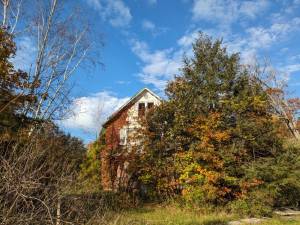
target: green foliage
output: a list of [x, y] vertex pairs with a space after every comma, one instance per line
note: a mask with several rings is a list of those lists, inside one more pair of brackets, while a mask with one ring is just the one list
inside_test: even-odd
[[206, 204], [223, 205], [234, 202], [233, 208], [242, 207], [246, 213], [267, 215], [272, 207], [286, 205], [298, 205], [299, 187], [299, 151], [294, 148], [283, 148], [283, 138], [278, 131], [281, 126], [280, 120], [275, 116], [267, 94], [261, 85], [239, 61], [239, 54], [228, 54], [220, 40], [213, 41], [201, 33], [193, 46], [194, 57], [185, 59], [182, 74], [169, 83], [166, 92], [168, 99], [147, 115], [144, 141], [139, 170], [140, 180], [147, 188], [148, 193], [152, 196], [164, 198], [180, 194], [187, 202], [200, 205]]
[[252, 177], [257, 177], [265, 182], [260, 188], [268, 192], [272, 199], [272, 201], [269, 205], [277, 207], [299, 207], [300, 203], [300, 152], [299, 141], [291, 143], [288, 140], [284, 149], [277, 157], [260, 160], [254, 163], [247, 168], [247, 176]]
[[230, 219], [232, 219], [232, 215], [224, 212], [212, 213], [208, 214], [197, 211], [192, 209], [188, 209], [181, 207], [175, 207], [172, 205], [160, 205], [158, 206], [152, 205], [141, 208], [128, 210], [125, 210], [121, 213], [114, 213], [109, 219], [110, 223], [106, 224], [132, 225], [130, 224], [153, 225], [163, 225], [167, 224], [178, 225], [218, 225], [223, 225], [227, 224]]
[[96, 192], [100, 191], [101, 183], [100, 177], [101, 171], [100, 172], [101, 165], [100, 154], [101, 150], [105, 147], [105, 131], [104, 129], [100, 132], [100, 136], [98, 140], [88, 145], [88, 147], [85, 158], [83, 162], [80, 167], [81, 169], [80, 168], [79, 180], [78, 178], [80, 192]]
[[272, 200], [273, 200], [269, 193], [264, 190], [255, 190], [248, 194], [246, 198], [242, 199], [238, 199], [231, 202], [227, 205], [227, 207], [231, 213], [238, 214], [236, 215], [243, 216], [249, 216], [253, 217], [258, 216], [271, 216], [273, 208], [272, 207]]

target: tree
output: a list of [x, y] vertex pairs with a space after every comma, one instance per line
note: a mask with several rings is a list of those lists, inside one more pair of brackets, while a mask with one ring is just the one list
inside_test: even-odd
[[15, 70], [13, 64], [9, 60], [15, 55], [16, 49], [15, 45], [12, 39], [13, 38], [5, 29], [0, 29], [0, 41], [1, 45], [0, 52], [0, 74], [1, 72], [0, 82], [0, 132], [15, 130], [21, 123], [25, 123], [25, 118], [19, 111], [27, 104], [34, 102], [34, 98], [30, 95], [26, 94], [26, 90], [28, 90], [32, 85], [29, 81], [28, 74], [20, 70]]
[[277, 117], [273, 115], [272, 106], [265, 91], [260, 82], [251, 78], [249, 70], [240, 64], [238, 54], [228, 54], [220, 40], [213, 41], [201, 33], [193, 46], [194, 57], [190, 58], [185, 58], [182, 74], [169, 83], [166, 90], [167, 100], [156, 109], [147, 119], [143, 154], [140, 179], [152, 190], [160, 195], [164, 193], [168, 195], [180, 192], [187, 200], [217, 204], [223, 203], [246, 196], [249, 191], [263, 183], [265, 181], [255, 177], [248, 178], [246, 175], [248, 167], [261, 158], [274, 158], [282, 151], [282, 138], [278, 136], [277, 129], [279, 123]]
[[[1, 175], [0, 182], [0, 217], [3, 224], [54, 224], [55, 210], [61, 196], [76, 178], [85, 150], [82, 142], [78, 139], [65, 134], [58, 129], [51, 121], [40, 120], [36, 120], [23, 114], [24, 110], [28, 104], [34, 104], [36, 99], [34, 95], [27, 94], [32, 85], [29, 80], [27, 73], [15, 69], [10, 60], [14, 55], [16, 50], [12, 35], [5, 30], [0, 29], [0, 171]], [[32, 130], [32, 127], [38, 127], [39, 129]]]
[[80, 191], [89, 192], [96, 192], [100, 190], [101, 184], [101, 179], [100, 181], [101, 175], [101, 167], [100, 152], [104, 149], [105, 145], [105, 129], [101, 130], [99, 137], [100, 136], [98, 140], [89, 144], [87, 150], [86, 155], [80, 167], [80, 172], [78, 180], [80, 187]]
[[[76, 4], [72, 2], [53, 0], [40, 1], [34, 0], [33, 1], [3, 0], [2, 2], [3, 20], [2, 24], [12, 33], [16, 33], [16, 38], [27, 37], [33, 44], [34, 52], [32, 56], [32, 65], [26, 65], [28, 69], [29, 80], [33, 85], [27, 90], [27, 94], [33, 95], [37, 98], [35, 104], [28, 104], [24, 111], [25, 114], [35, 119], [58, 119], [63, 117], [68, 111], [68, 107], [70, 100], [69, 95], [73, 86], [70, 80], [80, 66], [85, 65], [85, 68], [100, 63], [98, 53], [102, 46], [101, 35], [97, 33], [95, 29], [91, 30], [91, 26], [89, 22], [79, 9], [76, 8]], [[30, 14], [22, 17], [20, 22], [19, 13], [23, 13], [30, 9]], [[17, 23], [19, 26], [20, 32], [16, 32]]]
[[256, 65], [250, 66], [249, 70], [250, 72], [250, 76], [262, 85], [267, 94], [273, 108], [273, 112], [283, 121], [286, 126], [287, 130], [293, 138], [299, 140], [300, 138], [299, 130], [297, 128], [297, 117], [299, 116], [300, 108], [300, 97], [290, 97], [289, 94], [287, 81], [284, 77], [284, 74], [280, 73], [274, 69], [267, 63], [263, 66], [261, 66], [257, 63]]
[[10, 34], [14, 34], [15, 30], [19, 20], [22, 3], [23, 0], [1, 0], [2, 5], [2, 16], [3, 14], [2, 23], [2, 28], [4, 28], [8, 30]]

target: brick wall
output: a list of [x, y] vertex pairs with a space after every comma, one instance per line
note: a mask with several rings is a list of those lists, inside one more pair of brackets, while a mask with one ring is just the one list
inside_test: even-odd
[[129, 110], [131, 106], [128, 106], [127, 108], [123, 110], [116, 116], [114, 120], [111, 121], [105, 126], [106, 130], [105, 135], [106, 145], [105, 149], [101, 152], [101, 178], [102, 188], [105, 190], [113, 190], [114, 177], [116, 176], [119, 160], [116, 161], [114, 156], [113, 158], [112, 155], [120, 148], [119, 144], [120, 140], [120, 130], [123, 126], [127, 124], [128, 110]]
[[[127, 174], [126, 169], [131, 161], [130, 156], [124, 148], [122, 151], [120, 144], [120, 129], [126, 126], [127, 132], [131, 129], [135, 129], [140, 125], [137, 120], [138, 116], [138, 109], [140, 103], [144, 103], [147, 109], [148, 103], [155, 105], [159, 105], [161, 100], [146, 89], [144, 89], [133, 101], [124, 108], [120, 111], [119, 111], [117, 115], [113, 115], [113, 118], [105, 124], [106, 132], [105, 141], [106, 139], [106, 145], [105, 149], [101, 153], [101, 178], [102, 186], [104, 190], [116, 190], [121, 185], [126, 183], [129, 178], [129, 174]], [[126, 143], [129, 145], [133, 143]], [[123, 176], [123, 182], [121, 181]]]

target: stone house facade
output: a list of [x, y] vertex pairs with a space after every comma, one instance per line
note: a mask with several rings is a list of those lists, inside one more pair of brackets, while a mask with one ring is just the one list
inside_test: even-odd
[[140, 117], [144, 116], [147, 111], [153, 107], [159, 105], [162, 99], [146, 87], [135, 95], [115, 112], [111, 115], [103, 125], [105, 132], [105, 148], [101, 152], [101, 183], [103, 190], [113, 190], [115, 191], [122, 187], [124, 187], [130, 178], [130, 174], [127, 173], [127, 169], [130, 163], [129, 150], [130, 152], [130, 146], [134, 144], [129, 137], [135, 133], [140, 124], [138, 121]]

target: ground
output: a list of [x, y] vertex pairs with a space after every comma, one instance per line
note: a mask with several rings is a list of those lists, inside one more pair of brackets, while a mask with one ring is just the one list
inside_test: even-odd
[[170, 206], [156, 206], [152, 205], [137, 209], [128, 210], [118, 213], [112, 213], [108, 214], [103, 218], [99, 219], [95, 224], [125, 225], [214, 225], [237, 224], [249, 224], [272, 225], [279, 225], [283, 224], [292, 225], [300, 225], [300, 216], [285, 217], [279, 216], [275, 216], [272, 218], [267, 218], [262, 221], [255, 223], [256, 220], [250, 220], [251, 223], [237, 222], [242, 220], [236, 216], [228, 214], [224, 212], [212, 213], [199, 212], [186, 209], [183, 210], [178, 207]]

